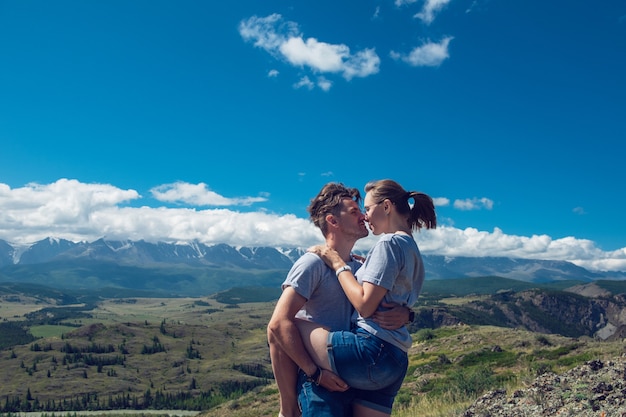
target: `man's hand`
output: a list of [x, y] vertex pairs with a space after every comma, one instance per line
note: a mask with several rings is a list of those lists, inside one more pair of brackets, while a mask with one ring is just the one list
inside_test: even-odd
[[376, 311], [372, 317], [374, 321], [380, 325], [383, 329], [394, 330], [399, 328], [407, 324], [409, 320], [409, 308], [395, 303], [386, 303], [382, 302], [381, 306], [390, 310]]
[[323, 387], [329, 391], [338, 391], [342, 392], [348, 390], [349, 386], [339, 376], [332, 372], [328, 370], [322, 369], [321, 373], [318, 381], [319, 385]]

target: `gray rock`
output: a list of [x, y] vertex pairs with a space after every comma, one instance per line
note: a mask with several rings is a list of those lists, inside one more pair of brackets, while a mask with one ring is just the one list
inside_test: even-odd
[[539, 376], [528, 388], [508, 393], [504, 390], [490, 391], [474, 402], [460, 417], [543, 417], [547, 416], [606, 417], [626, 417], [626, 359], [624, 356], [610, 361], [593, 360], [560, 375], [548, 373]]

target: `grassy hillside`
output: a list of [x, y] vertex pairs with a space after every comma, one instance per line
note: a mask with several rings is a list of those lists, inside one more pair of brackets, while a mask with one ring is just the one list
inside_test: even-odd
[[[552, 335], [539, 334], [526, 331], [486, 326], [457, 326], [440, 329], [421, 331], [415, 334], [415, 343], [410, 352], [410, 366], [408, 374], [399, 396], [393, 415], [400, 417], [445, 417], [458, 416], [486, 390], [506, 388], [510, 391], [528, 386], [537, 376], [550, 371], [559, 373], [593, 359], [606, 359], [616, 357], [625, 350], [621, 342], [600, 342], [587, 339], [576, 339]], [[274, 383], [249, 389], [242, 395], [205, 410], [200, 415], [210, 417], [252, 417], [275, 416], [278, 408], [278, 393]], [[262, 341], [251, 342], [250, 347], [264, 349]]]
[[[537, 376], [547, 372], [559, 373], [596, 358], [604, 359], [617, 357], [624, 352], [623, 342], [601, 342], [588, 339], [577, 339], [490, 326], [455, 326], [432, 330], [423, 330], [414, 334], [414, 345], [410, 352], [409, 371], [397, 399], [393, 415], [400, 417], [446, 417], [459, 416], [465, 409], [485, 392], [494, 389], [515, 390], [529, 385]], [[272, 384], [257, 388], [237, 399], [229, 401], [203, 413], [206, 417], [251, 417], [276, 416], [278, 404], [276, 385]]]
[[142, 299], [107, 299], [91, 312], [91, 317], [78, 320], [80, 327], [47, 325], [34, 327], [35, 332], [44, 332], [49, 336], [28, 343], [11, 347], [0, 352], [0, 395], [11, 403], [52, 404], [58, 408], [60, 402], [75, 407], [76, 403], [84, 403], [84, 409], [116, 407], [120, 401], [134, 405], [162, 396], [174, 398], [179, 402], [171, 401], [168, 408], [205, 408], [257, 386], [270, 383], [271, 373], [264, 329], [272, 307], [270, 303], [223, 304], [211, 299]]
[[[271, 373], [265, 331], [278, 292], [274, 289], [241, 288], [228, 290], [210, 297], [192, 298], [154, 298], [144, 297], [106, 298], [72, 296], [39, 288], [1, 286], [0, 291], [0, 339], [7, 347], [0, 351], [0, 408], [18, 405], [21, 412], [45, 406], [55, 410], [81, 410], [107, 408], [168, 408], [205, 410], [205, 416], [270, 416], [278, 414], [278, 394]], [[490, 325], [462, 324], [430, 326], [423, 320], [421, 328], [413, 326], [414, 345], [410, 352], [409, 371], [397, 400], [394, 416], [455, 416], [488, 389], [522, 387], [539, 374], [549, 371], [561, 371], [595, 358], [605, 359], [625, 353], [622, 341], [602, 342], [586, 337], [570, 337]], [[526, 283], [489, 277], [483, 279], [461, 280], [445, 292], [439, 282], [427, 281], [420, 304], [423, 311], [438, 311], [451, 315], [468, 305], [483, 306], [486, 299], [507, 300], [515, 291], [528, 292]], [[562, 283], [538, 292], [559, 301]], [[609, 281], [604, 288], [621, 294], [624, 286]], [[568, 298], [585, 303], [586, 297], [574, 295]]]

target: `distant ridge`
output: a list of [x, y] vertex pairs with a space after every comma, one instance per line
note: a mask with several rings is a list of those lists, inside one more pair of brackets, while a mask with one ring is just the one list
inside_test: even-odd
[[[142, 289], [184, 295], [208, 291], [216, 292], [236, 286], [279, 286], [294, 261], [305, 252], [304, 248], [234, 247], [226, 244], [206, 245], [198, 242], [178, 243], [135, 241], [128, 240], [122, 241], [99, 239], [92, 242], [72, 242], [64, 239], [46, 238], [27, 247], [18, 247], [0, 239], [0, 282], [27, 282], [44, 284], [59, 288], [101, 288], [106, 287]], [[603, 273], [593, 272], [565, 261], [534, 260], [497, 257], [450, 257], [435, 255], [425, 255], [426, 280], [434, 280], [494, 276], [530, 282], [574, 281], [587, 282], [603, 279], [626, 279], [626, 273], [620, 272]]]

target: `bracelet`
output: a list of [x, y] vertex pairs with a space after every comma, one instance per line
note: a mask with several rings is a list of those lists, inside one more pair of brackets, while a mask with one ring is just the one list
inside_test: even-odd
[[319, 385], [321, 378], [321, 372], [322, 372], [321, 368], [317, 367], [316, 371], [310, 376], [307, 375], [307, 378], [306, 378], [308, 382], [312, 382], [316, 384], [317, 385]]
[[350, 271], [352, 270], [350, 266], [349, 265], [345, 265], [339, 268], [335, 271], [337, 277], [339, 277], [340, 274], [345, 271]]

